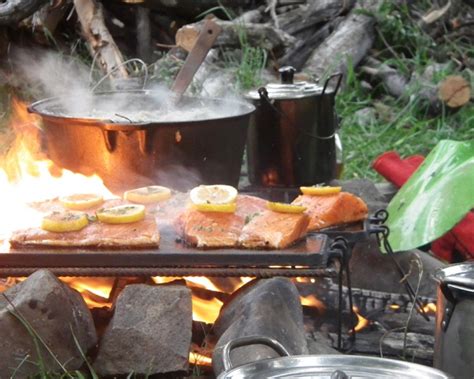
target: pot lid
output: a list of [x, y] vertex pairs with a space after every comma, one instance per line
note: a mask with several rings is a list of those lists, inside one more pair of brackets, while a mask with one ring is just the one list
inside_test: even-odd
[[434, 275], [436, 279], [440, 282], [447, 284], [452, 284], [461, 287], [470, 289], [474, 289], [474, 262], [467, 262], [463, 263], [450, 265], [442, 269], [437, 270]]
[[[281, 79], [281, 83], [271, 83], [266, 85], [265, 88], [270, 99], [278, 99], [282, 100], [303, 98], [322, 94], [324, 87], [317, 84], [304, 81], [294, 82], [293, 78], [296, 71], [292, 66], [287, 66], [279, 69]], [[260, 98], [259, 90], [252, 90], [246, 94], [246, 97], [255, 100], [261, 99]], [[334, 89], [328, 87], [324, 93], [334, 93]]]
[[217, 379], [229, 379], [244, 378], [248, 379], [273, 378], [324, 378], [328, 379], [383, 378], [428, 379], [447, 379], [452, 378], [438, 370], [423, 365], [389, 359], [360, 356], [338, 355], [302, 355], [263, 360], [241, 366], [220, 374]]

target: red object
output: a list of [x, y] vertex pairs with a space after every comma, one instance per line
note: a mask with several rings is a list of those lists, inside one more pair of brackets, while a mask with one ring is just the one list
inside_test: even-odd
[[[432, 243], [431, 248], [434, 253], [439, 257], [450, 262], [456, 258], [456, 252], [464, 259], [474, 259], [474, 212], [470, 211], [465, 218], [454, 227], [447, 233]], [[411, 156], [405, 159], [401, 159], [399, 155], [394, 150], [383, 154], [376, 158], [372, 166], [376, 171], [386, 179], [395, 185], [400, 188], [416, 170], [423, 161], [424, 157], [417, 155]]]

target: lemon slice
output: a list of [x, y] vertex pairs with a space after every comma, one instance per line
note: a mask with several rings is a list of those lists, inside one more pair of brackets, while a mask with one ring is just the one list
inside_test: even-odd
[[81, 212], [76, 212], [64, 211], [60, 212], [56, 211], [44, 217], [42, 221], [41, 228], [47, 231], [54, 232], [67, 232], [78, 231], [82, 229], [88, 225], [88, 219], [86, 214]]
[[341, 192], [341, 187], [321, 186], [315, 186], [313, 187], [300, 187], [301, 192], [305, 195], [317, 196], [321, 196], [332, 195], [337, 194]]
[[296, 214], [303, 213], [306, 209], [306, 207], [276, 202], [267, 202], [267, 208], [275, 212], [284, 213], [291, 213]]
[[236, 210], [236, 203], [234, 202], [235, 203], [219, 204], [194, 204], [193, 206], [196, 210], [204, 212], [213, 212], [230, 213], [234, 213]]
[[145, 204], [155, 203], [163, 201], [169, 199], [171, 196], [171, 191], [169, 188], [161, 186], [149, 186], [131, 190], [124, 193], [124, 198], [128, 201], [136, 203]]
[[193, 188], [190, 193], [190, 198], [193, 204], [197, 205], [204, 204], [227, 204], [235, 202], [237, 195], [237, 189], [231, 186], [227, 185], [200, 185], [200, 186]]
[[131, 223], [139, 221], [145, 218], [145, 207], [142, 205], [135, 205], [127, 204], [104, 209], [97, 212], [97, 216], [98, 220], [105, 223], [116, 224], [120, 224]]
[[76, 194], [74, 195], [62, 197], [59, 200], [63, 206], [69, 209], [76, 210], [82, 210], [91, 208], [99, 205], [103, 203], [103, 197], [98, 195], [92, 194]]

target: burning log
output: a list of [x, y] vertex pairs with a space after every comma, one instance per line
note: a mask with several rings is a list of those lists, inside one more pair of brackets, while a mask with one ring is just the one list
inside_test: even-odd
[[[394, 332], [374, 331], [366, 331], [358, 334], [355, 341], [351, 346], [351, 342], [346, 339], [346, 346], [350, 346], [352, 354], [362, 354], [380, 356], [381, 351], [384, 357], [401, 357], [405, 354], [416, 362], [429, 365], [432, 365], [432, 361], [434, 352], [434, 336], [411, 332], [407, 333], [407, 343], [404, 350], [404, 341], [405, 333], [398, 331]], [[337, 335], [330, 333], [331, 340], [336, 342]]]
[[13, 25], [36, 12], [39, 8], [48, 2], [48, 0], [9, 0], [0, 2], [0, 26], [5, 25]]
[[102, 5], [95, 0], [74, 0], [74, 4], [82, 29], [83, 34], [86, 39], [91, 55], [100, 68], [105, 74], [109, 74], [113, 78], [128, 78], [128, 73], [123, 65], [124, 61], [121, 53], [114, 41], [112, 36], [106, 27], [104, 17]]
[[[214, 21], [223, 29], [215, 42], [215, 46], [236, 48], [241, 46], [240, 32], [245, 33], [247, 42], [251, 45], [255, 45], [260, 46], [270, 51], [288, 46], [295, 42], [295, 38], [284, 32], [266, 24], [258, 24], [254, 23], [240, 24], [230, 21], [224, 21], [216, 19]], [[204, 24], [204, 20], [196, 23], [186, 25], [179, 29], [176, 34], [176, 44], [188, 51], [192, 49]]]

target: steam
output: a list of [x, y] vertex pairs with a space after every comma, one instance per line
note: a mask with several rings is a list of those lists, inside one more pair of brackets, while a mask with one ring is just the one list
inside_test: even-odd
[[[86, 109], [92, 102], [89, 87], [89, 68], [83, 63], [76, 59], [52, 52], [36, 50], [15, 49], [12, 55], [12, 61], [15, 62], [14, 70], [18, 77], [22, 78], [37, 99], [55, 97], [59, 99], [61, 105], [68, 111], [76, 109]], [[72, 104], [66, 99], [74, 97], [76, 101]]]
[[[34, 51], [19, 49], [14, 52], [13, 57], [17, 74], [25, 80], [29, 88], [33, 89], [37, 99], [55, 97], [54, 101], [42, 105], [37, 109], [42, 113], [66, 117], [94, 119], [99, 119], [113, 123], [181, 122], [223, 118], [235, 116], [242, 113], [246, 113], [246, 106], [234, 95], [219, 96], [219, 102], [209, 102], [202, 99], [190, 102], [186, 101], [176, 104], [174, 100], [174, 94], [162, 84], [156, 83], [149, 86], [147, 96], [140, 93], [131, 94], [123, 92], [106, 96], [94, 94], [90, 88], [94, 86], [90, 81], [90, 68], [78, 60], [71, 57], [48, 51]], [[211, 92], [209, 97], [213, 97]]]
[[[91, 89], [95, 84], [90, 82], [90, 67], [74, 58], [48, 51], [17, 49], [11, 54], [11, 60], [14, 64], [14, 71], [38, 100], [53, 97], [55, 101], [47, 101], [37, 108], [41, 113], [63, 117], [85, 119], [99, 119], [105, 122], [120, 123], [186, 122], [231, 117], [250, 112], [252, 108], [231, 91], [220, 88], [219, 98], [215, 100], [218, 92], [212, 85], [207, 88], [208, 98], [183, 99], [181, 103], [175, 104], [173, 93], [161, 83], [155, 83], [148, 86], [146, 96], [140, 92], [118, 92], [112, 95], [103, 96], [92, 93]], [[149, 174], [133, 172], [121, 184], [131, 186], [133, 181], [149, 184], [159, 184], [184, 191], [203, 183], [203, 178], [196, 168], [186, 167], [177, 155], [176, 160], [165, 167], [152, 167]], [[114, 186], [106, 176], [114, 175], [105, 171], [106, 184], [109, 188]], [[105, 167], [91, 167], [92, 171], [100, 172]], [[223, 86], [231, 87], [230, 83], [221, 81]], [[221, 162], [211, 162], [217, 166], [222, 169]], [[221, 171], [214, 167], [208, 171], [214, 172]], [[126, 170], [122, 166], [120, 171]]]

